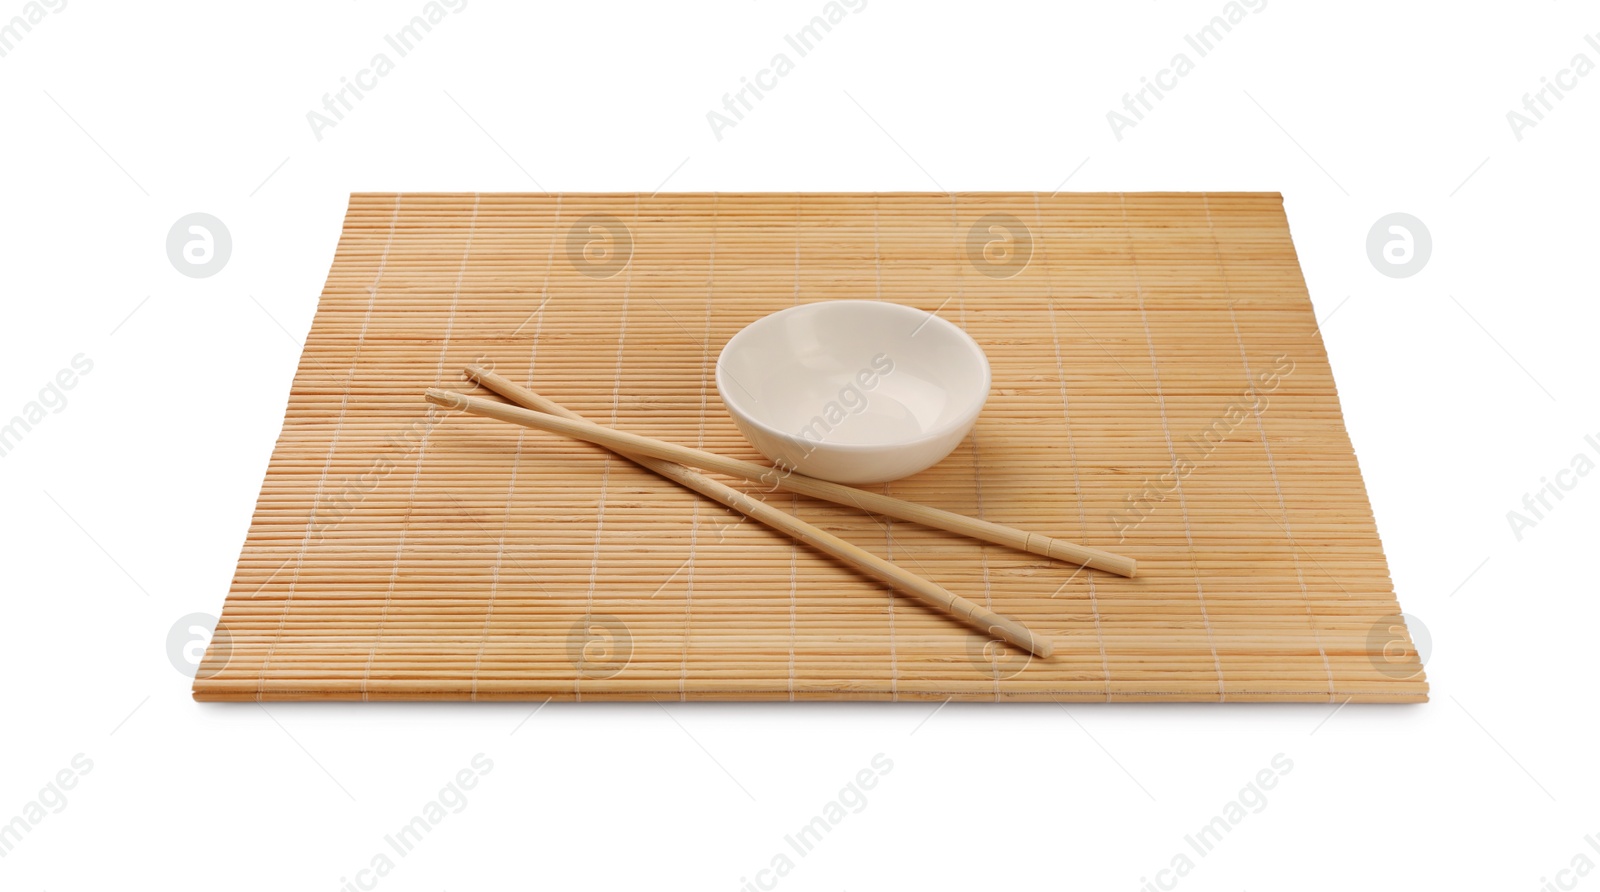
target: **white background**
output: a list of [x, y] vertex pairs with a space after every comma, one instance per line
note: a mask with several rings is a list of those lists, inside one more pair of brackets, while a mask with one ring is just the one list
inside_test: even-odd
[[[894, 762], [867, 801], [777, 884], [784, 890], [928, 886], [1141, 888], [1279, 752], [1294, 762], [1267, 801], [1176, 884], [1181, 888], [1596, 888], [1600, 875], [1557, 874], [1582, 854], [1600, 864], [1593, 692], [1600, 473], [1584, 479], [1519, 542], [1505, 516], [1600, 434], [1595, 397], [1597, 71], [1517, 139], [1505, 115], [1582, 51], [1599, 64], [1600, 4], [1270, 4], [1248, 17], [1120, 141], [1105, 119], [1225, 3], [981, 4], [872, 2], [852, 12], [735, 127], [715, 137], [705, 115], [782, 50], [823, 1], [516, 5], [469, 0], [318, 141], [305, 118], [424, 3], [71, 3], [36, 24], [0, 63], [0, 419], [18, 412], [80, 352], [94, 368], [1, 462], [0, 822], [18, 814], [80, 752], [94, 768], [0, 863], [3, 889], [114, 889], [138, 875], [159, 888], [340, 888], [478, 752], [495, 767], [379, 888], [740, 888], [878, 752]], [[527, 719], [534, 705], [199, 705], [167, 657], [166, 634], [181, 615], [220, 611], [351, 190], [1056, 190], [1077, 190], [1281, 190], [1403, 608], [1431, 634], [1432, 703], [1416, 707], [933, 705], [551, 705]], [[235, 242], [229, 265], [212, 279], [182, 277], [165, 256], [168, 227], [194, 210], [223, 219]], [[1365, 253], [1368, 228], [1395, 210], [1424, 220], [1435, 243], [1427, 267], [1409, 279], [1381, 276]], [[26, 7], [0, 0], [0, 22]]]

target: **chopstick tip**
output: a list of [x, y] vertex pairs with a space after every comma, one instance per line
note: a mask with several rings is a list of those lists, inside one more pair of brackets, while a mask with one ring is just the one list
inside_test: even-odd
[[464, 404], [464, 399], [462, 395], [453, 391], [434, 388], [429, 388], [424, 393], [425, 400], [433, 404], [448, 408], [461, 408]]

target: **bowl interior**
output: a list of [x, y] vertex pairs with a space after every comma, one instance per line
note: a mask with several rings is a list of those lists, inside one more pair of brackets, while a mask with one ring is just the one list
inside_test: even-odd
[[778, 434], [843, 447], [898, 445], [932, 437], [966, 423], [981, 406], [991, 384], [989, 366], [978, 344], [957, 326], [917, 309], [879, 301], [843, 300], [801, 305], [762, 318], [735, 335], [725, 347], [718, 364], [718, 387], [729, 409]]

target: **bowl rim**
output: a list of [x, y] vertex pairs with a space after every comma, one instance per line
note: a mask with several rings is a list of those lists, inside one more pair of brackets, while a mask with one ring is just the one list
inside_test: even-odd
[[892, 301], [844, 298], [794, 305], [763, 316], [750, 322], [729, 338], [718, 355], [715, 378], [717, 389], [725, 408], [735, 419], [788, 442], [809, 443], [815, 442], [777, 428], [757, 418], [728, 385], [724, 359], [739, 340], [756, 327], [782, 316], [806, 312], [819, 313], [842, 304], [865, 304], [891, 308], [890, 312], [902, 312], [909, 317], [920, 317], [924, 324], [941, 327], [955, 334], [977, 360], [984, 377], [973, 404], [964, 405], [954, 418], [912, 439], [867, 443], [819, 443], [818, 446], [837, 451], [865, 453], [916, 446], [942, 438], [957, 430], [970, 428], [980, 414], [992, 388], [992, 370], [986, 354], [979, 343], [961, 327], [933, 313]]

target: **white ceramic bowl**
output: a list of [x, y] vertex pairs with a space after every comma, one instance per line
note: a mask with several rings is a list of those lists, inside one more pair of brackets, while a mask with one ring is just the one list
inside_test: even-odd
[[757, 320], [730, 338], [719, 356], [716, 380], [721, 398], [745, 437], [774, 463], [806, 475], [843, 483], [875, 483], [901, 478], [930, 467], [948, 455], [972, 429], [989, 391], [992, 371], [980, 346], [958, 326], [918, 309], [880, 301], [838, 300], [794, 306]]

